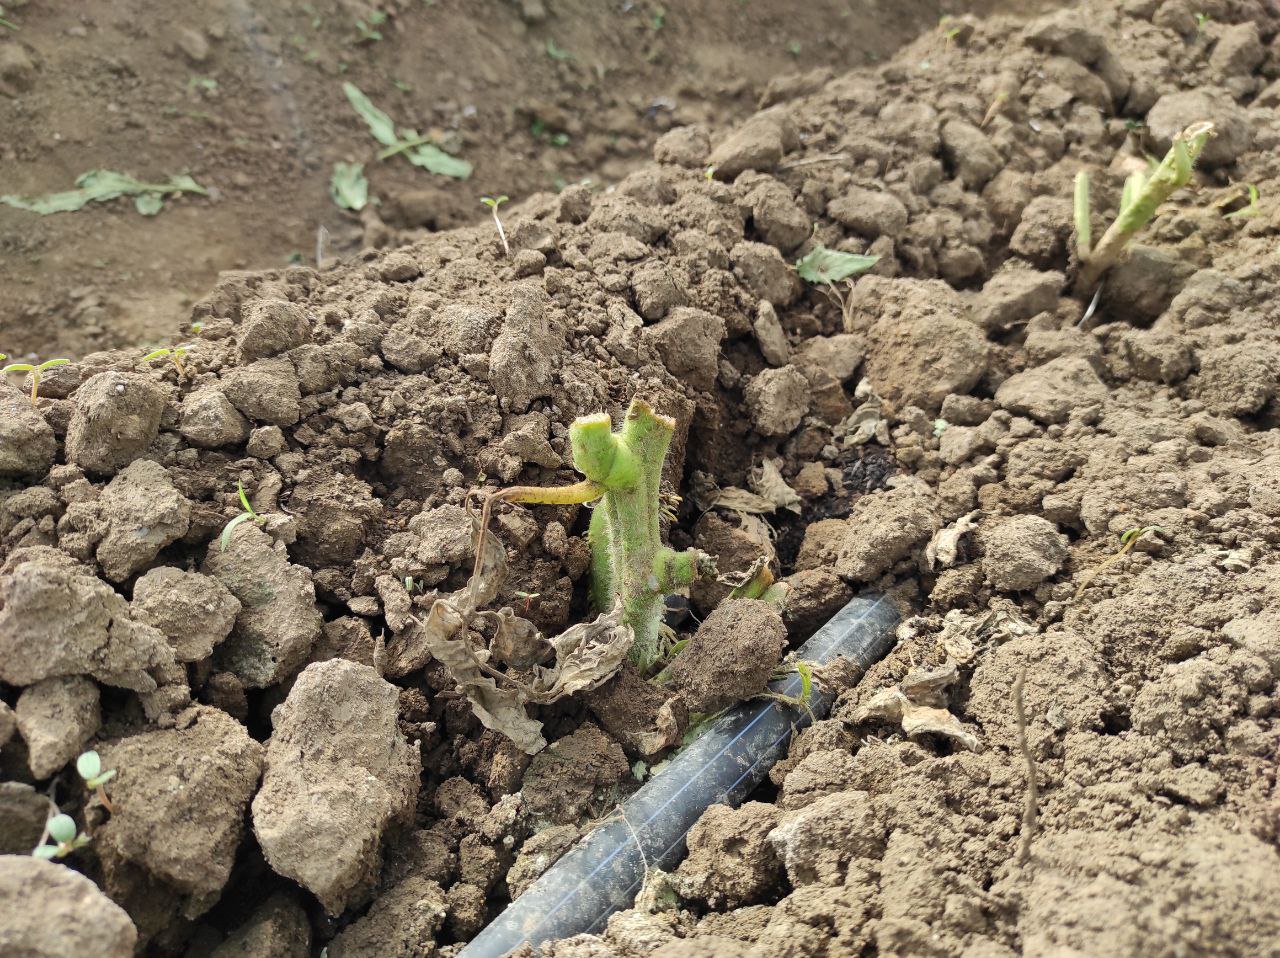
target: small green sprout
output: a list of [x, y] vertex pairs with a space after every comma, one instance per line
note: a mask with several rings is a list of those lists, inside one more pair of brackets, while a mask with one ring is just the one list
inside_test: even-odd
[[46, 826], [47, 837], [52, 839], [52, 843], [44, 841], [33, 850], [33, 857], [48, 860], [64, 858], [90, 842], [90, 837], [79, 833], [76, 822], [68, 815], [60, 813], [50, 818]]
[[1118, 561], [1132, 550], [1139, 539], [1148, 532], [1163, 532], [1162, 527], [1152, 525], [1141, 527], [1133, 527], [1125, 531], [1121, 536], [1121, 545], [1120, 549], [1091, 570], [1085, 577], [1076, 591], [1075, 599], [1079, 599], [1085, 590], [1100, 573]]
[[508, 195], [502, 195], [497, 197], [490, 197], [486, 196], [481, 198], [482, 204], [490, 208], [505, 255], [510, 258], [510, 249], [503, 225], [498, 215], [498, 207], [509, 200]]
[[368, 203], [369, 184], [362, 163], [348, 163], [339, 161], [335, 163], [331, 177], [329, 190], [332, 201], [340, 208], [355, 211], [362, 210]]
[[105, 790], [105, 784], [116, 776], [116, 770], [102, 770], [100, 757], [96, 750], [90, 750], [81, 754], [76, 760], [76, 768], [87, 789], [95, 792], [98, 798], [109, 813], [114, 814], [115, 810]]
[[357, 19], [355, 24], [358, 36], [354, 42], [357, 44], [377, 42], [383, 40], [383, 34], [376, 28], [386, 23], [387, 15], [380, 11], [374, 11], [365, 19]]
[[1149, 173], [1135, 172], [1125, 181], [1119, 213], [1095, 247], [1091, 244], [1089, 178], [1087, 171], [1077, 173], [1074, 198], [1074, 214], [1077, 237], [1077, 251], [1081, 266], [1076, 286], [1078, 292], [1086, 293], [1094, 288], [1101, 276], [1117, 262], [1132, 237], [1153, 219], [1158, 209], [1175, 191], [1188, 183], [1195, 164], [1214, 129], [1213, 122], [1201, 122], [1190, 126], [1174, 136], [1172, 146], [1162, 161]]
[[650, 20], [651, 28], [654, 32], [660, 31], [664, 28], [666, 20], [667, 12], [665, 7], [659, 7], [652, 15]]
[[194, 344], [180, 344], [174, 347], [158, 349], [145, 355], [142, 360], [146, 362], [161, 358], [169, 358], [177, 370], [180, 379], [186, 377], [186, 368], [183, 361], [188, 352], [194, 348]]
[[546, 53], [552, 59], [558, 62], [564, 62], [572, 59], [573, 55], [568, 51], [558, 46], [553, 39], [548, 38], [546, 42]]
[[1197, 27], [1197, 34], [1202, 34], [1212, 18], [1209, 14], [1202, 12], [1194, 14]]
[[713, 163], [712, 165], [708, 165], [704, 171], [704, 179], [709, 183], [712, 181], [717, 168]]
[[247, 521], [251, 521], [260, 526], [266, 523], [266, 519], [255, 512], [243, 487], [242, 481], [237, 480], [237, 486], [238, 492], [243, 511], [229, 522], [220, 535], [220, 550], [225, 552], [235, 529], [239, 525]]
[[188, 89], [200, 89], [209, 92], [217, 91], [219, 85], [216, 79], [209, 77], [192, 76], [188, 82]]
[[37, 407], [39, 386], [42, 374], [45, 370], [70, 363], [68, 358], [49, 360], [39, 364], [19, 363], [8, 365], [0, 369], [0, 377], [6, 377], [12, 373], [25, 372], [30, 373], [32, 378], [32, 385], [30, 395], [30, 402], [33, 407]]
[[1249, 201], [1247, 206], [1233, 212], [1225, 214], [1225, 219], [1240, 218], [1253, 218], [1263, 214], [1259, 204], [1259, 191], [1256, 185], [1249, 182], [1246, 186], [1248, 193]]
[[1010, 93], [1004, 89], [996, 93], [996, 94], [984, 115], [979, 128], [985, 128], [999, 113], [1003, 106], [1010, 99]]
[[798, 40], [793, 40], [788, 43], [786, 48], [788, 53], [794, 58], [799, 58], [802, 52], [802, 45]]

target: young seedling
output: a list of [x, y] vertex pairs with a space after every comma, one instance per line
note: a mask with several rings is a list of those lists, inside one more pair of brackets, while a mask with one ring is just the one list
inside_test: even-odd
[[481, 198], [481, 203], [490, 208], [505, 255], [510, 259], [510, 250], [503, 225], [498, 215], [498, 207], [509, 200], [508, 195], [502, 195], [497, 197], [490, 197], [486, 196]]
[[1101, 277], [1118, 261], [1131, 238], [1154, 217], [1159, 207], [1177, 190], [1189, 182], [1194, 165], [1215, 128], [1212, 122], [1201, 122], [1188, 127], [1174, 137], [1172, 146], [1164, 158], [1150, 174], [1135, 172], [1125, 181], [1119, 213], [1095, 247], [1091, 243], [1089, 178], [1086, 171], [1076, 174], [1074, 209], [1078, 255], [1081, 265], [1076, 287], [1079, 293], [1086, 294], [1092, 291]]
[[239, 479], [237, 485], [238, 492], [243, 511], [229, 522], [220, 535], [220, 550], [225, 552], [236, 527], [245, 522], [251, 521], [260, 526], [266, 523], [266, 519], [255, 512]]
[[70, 816], [60, 813], [50, 818], [46, 825], [46, 833], [51, 842], [42, 840], [32, 853], [34, 857], [47, 860], [64, 858], [90, 842], [90, 837], [79, 833], [76, 823]]
[[591, 595], [594, 606], [603, 613], [621, 602], [623, 620], [636, 635], [629, 657], [645, 673], [662, 659], [661, 624], [667, 593], [683, 590], [696, 581], [717, 576], [713, 558], [693, 548], [679, 553], [662, 544], [660, 531], [662, 466], [675, 429], [675, 420], [658, 414], [643, 400], [632, 401], [620, 430], [613, 432], [608, 414], [580, 417], [571, 424], [569, 434], [574, 466], [586, 478], [575, 484], [559, 488], [513, 487], [490, 494], [485, 500], [473, 582], [479, 580], [489, 515], [495, 501], [558, 505], [595, 503], [587, 535], [591, 550]]
[[87, 789], [96, 793], [99, 800], [109, 813], [114, 814], [115, 810], [105, 790], [105, 784], [117, 774], [114, 769], [102, 771], [100, 755], [94, 749], [83, 753], [77, 758], [76, 768]]
[[376, 28], [386, 23], [387, 15], [380, 11], [373, 11], [366, 19], [357, 19], [355, 24], [358, 35], [354, 43], [359, 44], [377, 42], [383, 40], [383, 34]]
[[979, 128], [984, 128], [997, 116], [1004, 105], [1010, 98], [1008, 91], [1001, 90], [996, 94], [984, 115]]
[[1078, 588], [1074, 598], [1078, 600], [1087, 588], [1101, 572], [1117, 562], [1132, 550], [1140, 537], [1149, 532], [1165, 531], [1160, 527], [1156, 526], [1147, 526], [1143, 527], [1134, 527], [1127, 530], [1121, 535], [1121, 548], [1116, 552], [1090, 571], [1085, 577]]
[[1248, 205], [1238, 210], [1225, 214], [1224, 218], [1228, 219], [1237, 218], [1253, 218], [1262, 214], [1259, 202], [1260, 195], [1257, 186], [1249, 182], [1246, 186], [1248, 194]]
[[19, 363], [11, 364], [0, 369], [0, 377], [6, 377], [12, 373], [25, 372], [31, 374], [32, 384], [30, 395], [30, 400], [32, 407], [36, 407], [38, 402], [38, 391], [42, 373], [48, 369], [70, 363], [69, 359], [62, 358], [45, 361], [39, 364]]
[[185, 378], [186, 370], [183, 361], [188, 352], [194, 348], [194, 344], [181, 344], [171, 348], [164, 348], [151, 352], [143, 357], [144, 362], [166, 357], [171, 360], [177, 371], [180, 379]]

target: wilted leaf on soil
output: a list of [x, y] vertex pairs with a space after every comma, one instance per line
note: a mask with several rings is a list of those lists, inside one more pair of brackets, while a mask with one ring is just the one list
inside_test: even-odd
[[812, 283], [835, 283], [872, 268], [878, 261], [880, 257], [847, 253], [831, 249], [820, 244], [795, 263], [800, 278]]
[[899, 684], [878, 692], [865, 704], [855, 711], [852, 718], [855, 723], [874, 721], [900, 725], [908, 737], [931, 734], [949, 738], [970, 751], [980, 751], [980, 744], [976, 735], [947, 710], [943, 690], [958, 678], [958, 669], [952, 661], [941, 667], [931, 670], [917, 670], [907, 675]]
[[776, 507], [783, 508], [799, 514], [802, 507], [801, 497], [785, 481], [775, 460], [765, 458], [759, 467], [752, 470], [748, 478], [749, 484], [756, 493], [774, 503]]
[[358, 211], [364, 208], [368, 201], [368, 181], [363, 172], [363, 164], [338, 162], [334, 166], [330, 184], [330, 194], [335, 204], [341, 208]]
[[14, 195], [0, 195], [0, 202], [16, 208], [43, 215], [80, 210], [90, 202], [103, 202], [127, 195], [136, 196], [135, 206], [142, 215], [154, 215], [162, 209], [164, 195], [185, 192], [207, 195], [207, 191], [188, 175], [173, 176], [166, 183], [145, 183], [127, 174], [100, 169], [86, 172], [77, 178], [75, 190], [49, 194], [42, 197], [25, 198]]
[[925, 552], [926, 563], [931, 570], [938, 571], [955, 566], [959, 560], [962, 540], [977, 528], [976, 518], [979, 514], [979, 510], [974, 510], [958, 519], [951, 525], [936, 532], [926, 547]]
[[[505, 550], [495, 536], [484, 536], [484, 558], [466, 586], [433, 602], [424, 620], [415, 620], [400, 638], [405, 641], [394, 650], [389, 673], [397, 676], [425, 664], [427, 654], [445, 666], [483, 725], [506, 736], [530, 755], [547, 746], [539, 723], [526, 715], [526, 704], [548, 704], [575, 693], [592, 690], [612, 677], [623, 664], [634, 640], [632, 628], [622, 622], [622, 603], [590, 622], [577, 624], [548, 640], [556, 658], [551, 666], [538, 666], [529, 685], [495, 668], [493, 651], [472, 641], [469, 628], [474, 619], [487, 618], [495, 623], [494, 648], [519, 648], [543, 641], [530, 624], [507, 607], [497, 611], [481, 611], [481, 607], [493, 601], [506, 571]], [[479, 519], [473, 521], [473, 539], [480, 537]]]
[[398, 131], [390, 116], [374, 105], [367, 95], [352, 83], [344, 82], [343, 89], [351, 105], [367, 124], [372, 135], [387, 148], [379, 154], [379, 159], [385, 159], [402, 152], [412, 164], [434, 173], [460, 179], [468, 179], [473, 168], [469, 162], [452, 156], [420, 136], [415, 130], [402, 128]]

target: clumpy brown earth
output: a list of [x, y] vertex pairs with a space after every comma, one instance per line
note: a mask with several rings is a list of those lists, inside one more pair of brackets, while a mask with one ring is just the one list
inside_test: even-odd
[[[445, 232], [329, 267], [226, 274], [191, 312], [204, 327], [184, 376], [125, 351], [88, 354], [50, 375], [37, 410], [5, 393], [0, 616], [0, 852], [23, 856], [37, 843], [50, 796], [95, 838], [57, 867], [0, 857], [2, 913], [63, 910], [67, 895], [100, 914], [111, 955], [131, 953], [123, 910], [151, 954], [450, 955], [637, 785], [698, 710], [723, 706], [722, 669], [740, 695], [858, 589], [887, 589], [904, 613], [897, 648], [795, 742], [754, 802], [706, 812], [658, 904], [614, 915], [606, 932], [551, 944], [552, 956], [1274, 955], [1280, 936], [1280, 566], [1280, 262], [1275, 256], [1280, 188], [1280, 13], [1265, 3], [1132, 0], [1025, 20], [955, 20], [878, 66], [826, 81], [792, 80], [741, 126], [673, 128], [614, 189], [537, 194], [506, 213], [509, 260], [490, 224]], [[722, 571], [741, 571], [763, 552], [792, 590], [783, 615], [699, 588], [667, 685], [625, 671], [593, 693], [535, 709], [551, 745], [531, 757], [480, 723], [426, 647], [416, 618], [471, 571], [467, 489], [571, 482], [566, 426], [578, 414], [620, 410], [638, 393], [678, 420], [667, 489], [684, 497], [668, 538], [719, 555]], [[1097, 236], [1129, 171], [1185, 124], [1208, 119], [1220, 129], [1191, 186], [1175, 195], [1106, 283], [1095, 315], [1073, 296], [1071, 183], [1081, 167], [1093, 172]], [[494, 524], [511, 564], [497, 600], [549, 635], [587, 617], [585, 509], [503, 507]], [[807, 288], [787, 265], [818, 243], [882, 258], [846, 289]], [[109, 814], [63, 764], [88, 744], [119, 772]], [[218, 533], [237, 512], [240, 481], [258, 512], [220, 547]], [[549, 654], [535, 643], [501, 659], [515, 672]], [[1030, 817], [1025, 744], [1040, 787]], [[82, 871], [102, 892], [52, 871]], [[758, 659], [725, 649], [736, 634]]]
[[[314, 262], [318, 227], [328, 229], [327, 257], [347, 256], [364, 247], [400, 245], [429, 231], [479, 221], [481, 196], [507, 194], [514, 200], [586, 178], [606, 186], [648, 158], [655, 137], [679, 124], [731, 121], [750, 113], [774, 77], [796, 66], [842, 68], [874, 62], [936, 22], [946, 3], [936, 0], [878, 4], [872, 17], [844, 1], [677, 4], [583, 0], [273, 0], [206, 0], [175, 11], [167, 0], [9, 0], [2, 14], [16, 29], [0, 28], [0, 194], [38, 195], [71, 189], [76, 176], [96, 168], [124, 171], [154, 183], [187, 172], [211, 193], [170, 200], [159, 217], [142, 217], [127, 199], [45, 218], [0, 204], [0, 352], [70, 357], [113, 346], [146, 346], [169, 338], [221, 270]], [[475, 166], [467, 181], [431, 175], [400, 158], [377, 162], [376, 145], [342, 93], [342, 82], [354, 82], [401, 125], [423, 132]], [[355, 215], [336, 208], [327, 194], [331, 171], [335, 162], [364, 162], [376, 204]]]

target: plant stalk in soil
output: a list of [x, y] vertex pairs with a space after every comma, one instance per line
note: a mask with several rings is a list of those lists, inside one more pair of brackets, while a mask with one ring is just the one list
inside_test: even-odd
[[1081, 171], [1076, 178], [1074, 212], [1077, 237], [1077, 250], [1081, 265], [1076, 287], [1078, 294], [1089, 294], [1098, 281], [1120, 258], [1129, 241], [1154, 217], [1160, 205], [1189, 181], [1196, 161], [1214, 130], [1213, 122], [1201, 122], [1190, 126], [1174, 136], [1172, 146], [1162, 161], [1150, 175], [1136, 171], [1126, 181], [1118, 214], [1095, 247], [1091, 246], [1089, 179], [1087, 172]]
[[70, 359], [60, 358], [46, 361], [37, 365], [25, 363], [11, 364], [0, 369], [0, 377], [5, 377], [12, 373], [21, 372], [31, 373], [32, 383], [30, 395], [30, 401], [33, 408], [38, 405], [38, 392], [42, 374], [45, 370], [70, 363]]
[[[646, 402], [634, 399], [619, 430], [614, 432], [607, 413], [577, 418], [569, 428], [574, 467], [586, 477], [582, 482], [559, 488], [513, 487], [494, 493], [486, 499], [481, 529], [487, 528], [488, 513], [495, 500], [532, 504], [581, 504], [596, 502], [587, 536], [592, 550], [591, 600], [598, 610], [605, 612], [621, 601], [623, 622], [631, 627], [636, 637], [629, 656], [639, 669], [648, 672], [662, 657], [660, 633], [665, 594], [685, 589], [697, 580], [716, 577], [715, 560], [694, 548], [679, 553], [662, 544], [659, 521], [662, 513], [660, 490], [662, 467], [676, 426], [673, 419], [657, 414]], [[482, 541], [476, 555], [484, 554]]]

